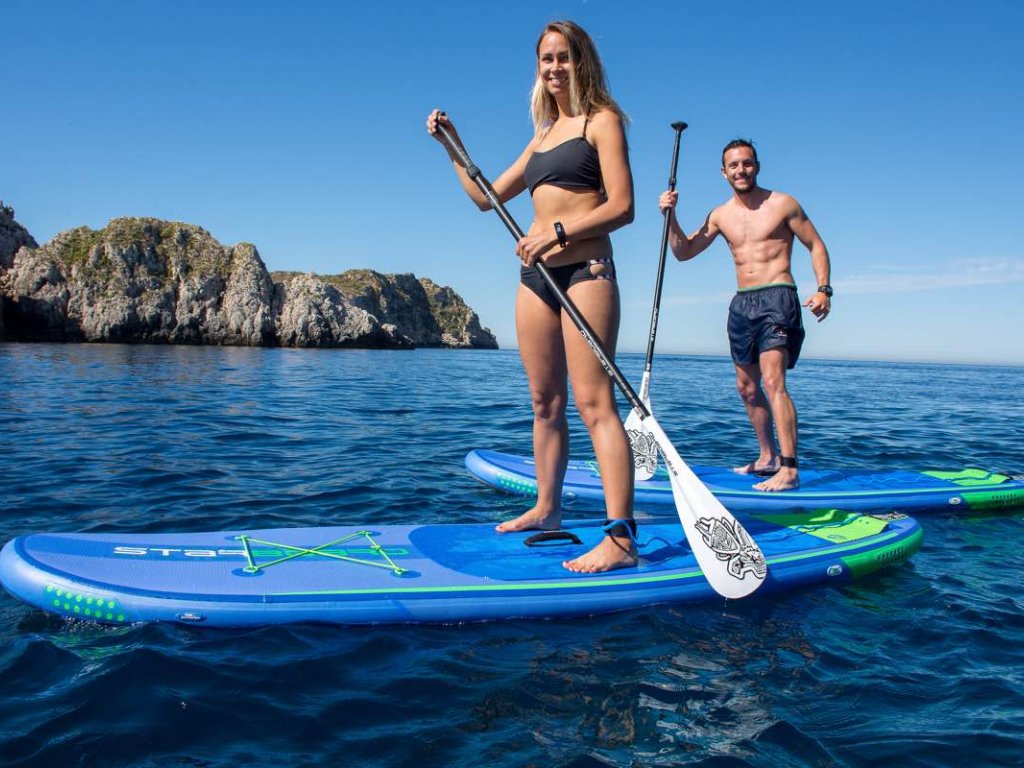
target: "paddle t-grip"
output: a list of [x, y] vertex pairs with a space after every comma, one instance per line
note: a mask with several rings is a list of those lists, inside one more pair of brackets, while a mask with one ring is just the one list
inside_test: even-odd
[[672, 167], [669, 183], [670, 190], [674, 191], [676, 187], [676, 174], [679, 143], [679, 139], [683, 131], [688, 128], [688, 124], [682, 121], [672, 122], [671, 126], [676, 132], [676, 140], [673, 153]]

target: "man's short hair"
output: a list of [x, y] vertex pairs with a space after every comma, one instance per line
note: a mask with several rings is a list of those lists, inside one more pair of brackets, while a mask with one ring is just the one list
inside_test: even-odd
[[724, 155], [730, 150], [735, 148], [744, 147], [749, 148], [753, 153], [753, 158], [756, 163], [759, 162], [756, 149], [752, 141], [747, 139], [737, 138], [728, 143], [723, 149], [722, 154], [722, 165], [725, 166]]

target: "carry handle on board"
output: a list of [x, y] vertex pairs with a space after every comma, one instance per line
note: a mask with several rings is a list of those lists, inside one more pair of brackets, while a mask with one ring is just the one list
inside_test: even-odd
[[[641, 413], [643, 426], [650, 432], [662, 453], [669, 475], [677, 511], [687, 539], [706, 578], [714, 590], [726, 598], [741, 598], [760, 587], [768, 573], [762, 551], [742, 526], [705, 486], [682, 459], [659, 425], [599, 342], [594, 331], [566, 294], [555, 281], [543, 261], [537, 261], [535, 267], [605, 369], [633, 408]], [[439, 118], [437, 127], [449, 149], [518, 242], [525, 234], [507, 211], [492, 186]]]

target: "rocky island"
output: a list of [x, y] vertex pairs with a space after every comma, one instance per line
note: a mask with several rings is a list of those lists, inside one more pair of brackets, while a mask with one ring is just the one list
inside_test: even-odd
[[497, 340], [454, 290], [410, 274], [381, 274], [368, 269], [327, 276], [293, 272], [269, 272], [252, 243], [224, 246], [199, 226], [150, 218], [117, 218], [98, 231], [87, 227], [65, 230], [42, 246], [15, 220], [13, 209], [0, 203], [0, 339], [15, 341], [54, 341], [405, 349], [429, 347], [497, 349]]

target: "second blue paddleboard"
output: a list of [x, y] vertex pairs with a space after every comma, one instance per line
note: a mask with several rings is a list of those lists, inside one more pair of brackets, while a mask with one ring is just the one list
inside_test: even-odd
[[[734, 512], [779, 509], [840, 507], [849, 510], [897, 510], [909, 512], [940, 508], [959, 508], [975, 511], [1024, 507], [1024, 480], [972, 467], [949, 471], [925, 470], [839, 469], [800, 468], [800, 488], [779, 492], [761, 492], [752, 488], [765, 478], [738, 474], [728, 469], [703, 466], [690, 466], [699, 478], [726, 507]], [[487, 485], [514, 494], [535, 496], [537, 491], [535, 466], [531, 457], [480, 449], [471, 451], [464, 461], [469, 472]], [[603, 492], [599, 470], [595, 461], [570, 460], [563, 487], [565, 500], [582, 502], [582, 506], [603, 507]], [[636, 482], [635, 501], [639, 509], [675, 506], [667, 472], [662, 464], [652, 480]]]

